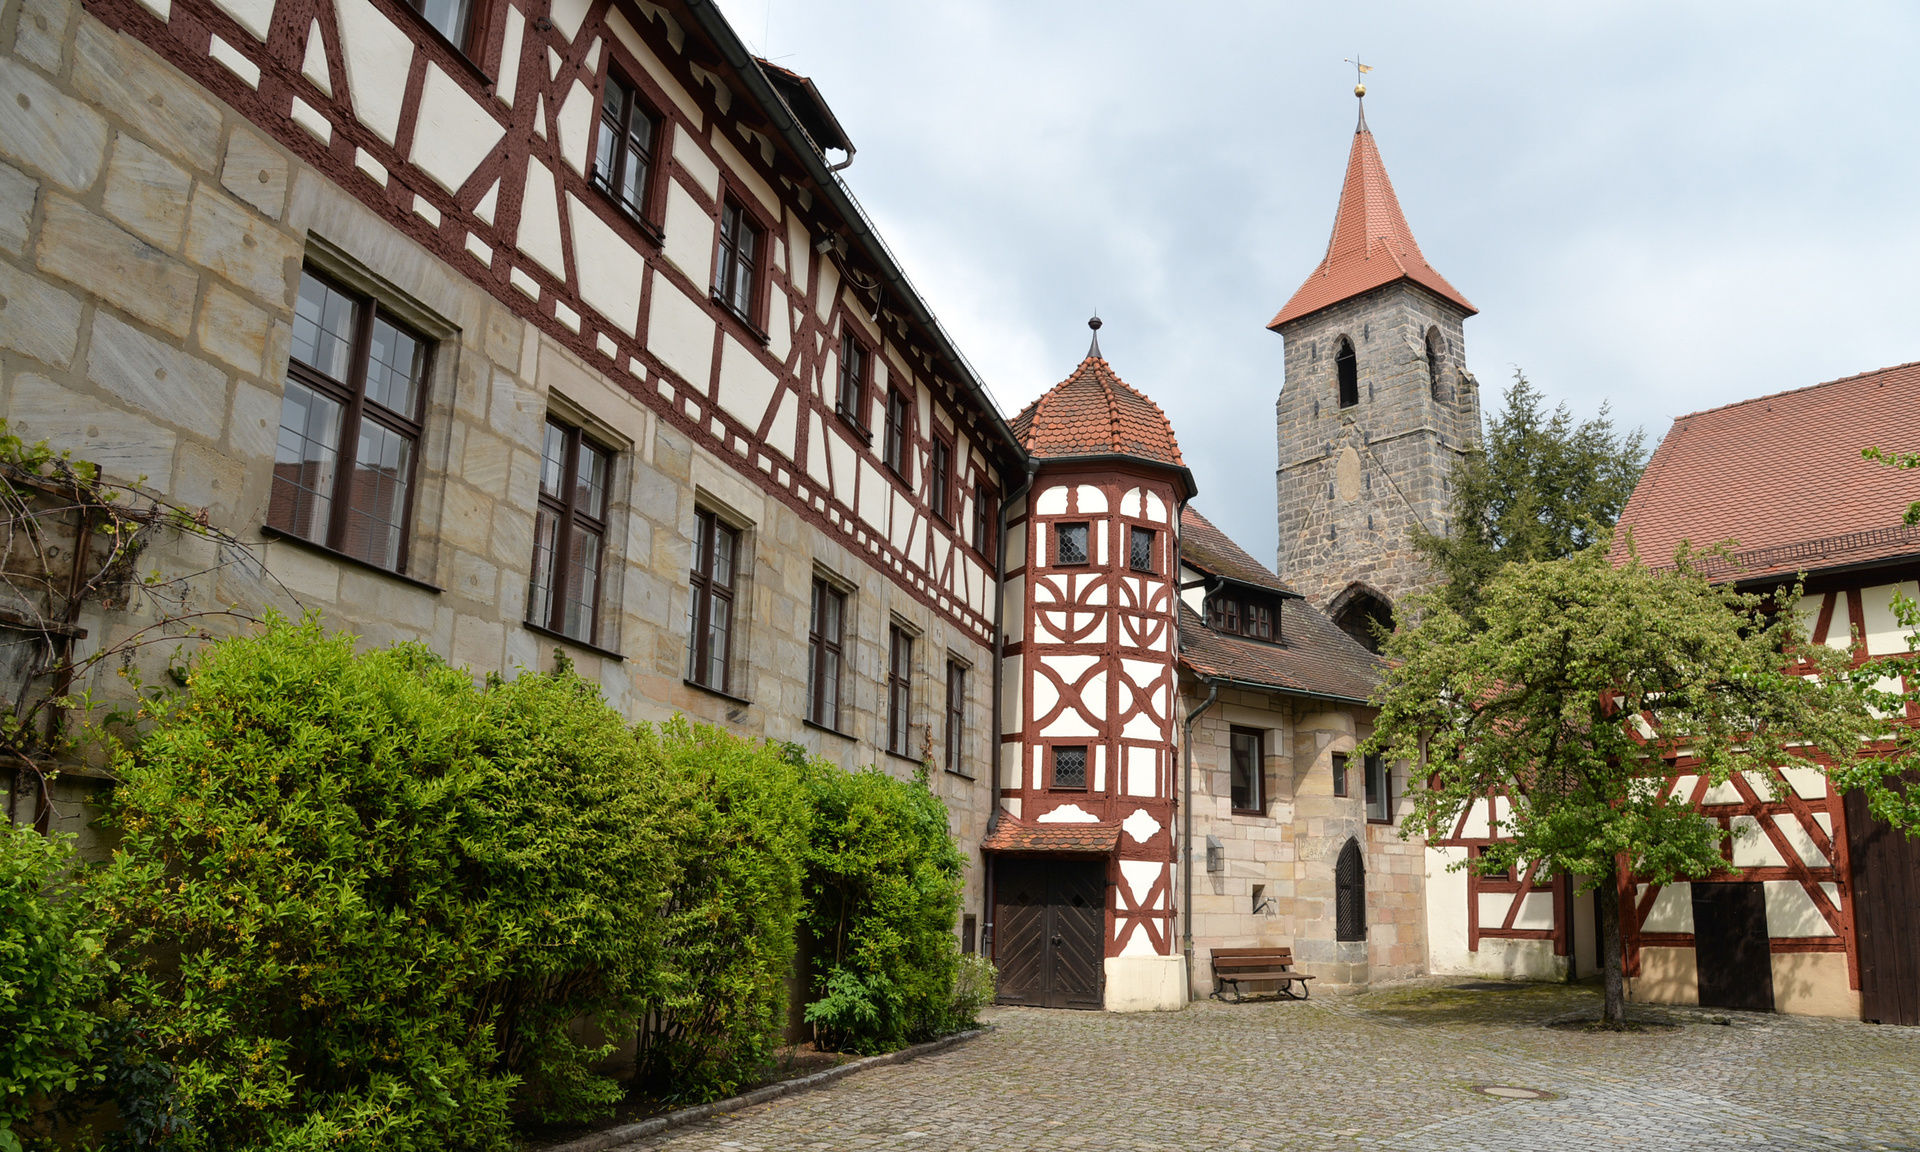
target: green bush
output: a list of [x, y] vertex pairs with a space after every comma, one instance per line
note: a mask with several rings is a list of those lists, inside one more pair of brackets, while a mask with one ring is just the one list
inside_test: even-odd
[[71, 1094], [94, 1083], [98, 1018], [91, 1009], [104, 973], [101, 931], [83, 926], [83, 909], [62, 890], [73, 852], [70, 837], [47, 837], [9, 822], [0, 831], [0, 1151], [20, 1148], [28, 1122], [49, 1097]]
[[913, 781], [900, 781], [873, 767], [853, 774], [822, 767], [808, 774], [817, 824], [807, 865], [808, 923], [815, 950], [815, 999], [805, 1011], [822, 1041], [852, 1052], [885, 1051], [945, 1032], [955, 1025], [954, 987], [958, 948], [953, 928], [959, 907], [963, 859], [951, 834], [944, 804], [929, 790], [923, 775]]
[[659, 1098], [701, 1101], [727, 1095], [764, 1068], [781, 1035], [796, 944], [811, 812], [801, 762], [766, 744], [678, 718], [662, 726], [641, 725], [636, 732], [644, 756], [659, 761], [674, 784], [673, 853], [679, 872], [666, 905], [665, 940], [651, 998], [640, 1015], [637, 1072], [640, 1085]]
[[961, 955], [956, 969], [950, 1022], [955, 1028], [975, 1025], [978, 1011], [993, 1001], [997, 988], [998, 970], [987, 957], [977, 954]]
[[262, 635], [206, 648], [179, 695], [150, 705], [151, 732], [115, 765], [122, 778], [108, 815], [124, 842], [95, 885], [95, 900], [134, 960], [120, 989], [170, 1077], [183, 1128], [170, 1143], [183, 1152], [318, 1149], [506, 1149], [516, 1103], [543, 1117], [572, 1119], [604, 1112], [619, 1091], [588, 1068], [604, 1049], [576, 1043], [568, 1025], [580, 1015], [618, 1026], [644, 1000], [670, 868], [654, 811], [662, 790], [624, 725], [589, 686], [566, 671], [480, 687], [422, 647], [403, 645], [356, 655], [351, 637], [326, 637], [314, 623], [270, 625]]

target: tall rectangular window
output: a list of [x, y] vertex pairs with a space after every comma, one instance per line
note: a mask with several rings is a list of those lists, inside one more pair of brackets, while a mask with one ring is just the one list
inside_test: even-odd
[[1129, 566], [1133, 571], [1147, 573], [1155, 572], [1154, 557], [1155, 532], [1151, 528], [1136, 527], [1130, 528], [1129, 539]]
[[883, 461], [904, 481], [911, 483], [910, 466], [911, 428], [911, 406], [906, 396], [896, 388], [888, 389]]
[[813, 582], [810, 620], [807, 719], [817, 725], [838, 730], [840, 725], [841, 690], [846, 594], [822, 578], [816, 577]]
[[946, 771], [965, 775], [964, 745], [966, 733], [966, 696], [967, 666], [959, 661], [949, 659], [947, 669], [944, 745]]
[[696, 536], [690, 576], [689, 653], [687, 679], [694, 684], [731, 693], [730, 642], [733, 624], [739, 533], [707, 511], [699, 510], [696, 517]]
[[953, 448], [951, 442], [936, 436], [932, 442], [930, 472], [930, 501], [933, 514], [943, 521], [951, 522], [952, 478], [952, 466]]
[[1060, 523], [1055, 525], [1055, 550], [1054, 563], [1061, 565], [1075, 565], [1088, 563], [1088, 549], [1089, 523]]
[[1371, 754], [1365, 757], [1365, 796], [1367, 816], [1370, 821], [1383, 822], [1390, 820], [1390, 783], [1386, 763], [1380, 754]]
[[1239, 813], [1264, 814], [1263, 782], [1264, 770], [1263, 734], [1259, 730], [1233, 727], [1230, 736], [1230, 801], [1232, 810]]
[[1088, 746], [1070, 746], [1054, 745], [1051, 749], [1051, 759], [1050, 788], [1066, 790], [1087, 790], [1087, 768]]
[[659, 121], [637, 94], [633, 86], [614, 72], [609, 72], [604, 88], [594, 178], [595, 183], [629, 213], [643, 220], [646, 216]]
[[299, 289], [266, 524], [386, 569], [404, 572], [414, 469], [420, 436], [429, 351], [428, 342], [385, 315], [374, 301], [357, 296], [312, 271], [303, 271]]
[[601, 557], [604, 550], [608, 488], [611, 470], [611, 454], [586, 440], [579, 429], [550, 419], [546, 424], [528, 603], [528, 621], [587, 643], [596, 643]]
[[744, 207], [728, 196], [722, 200], [718, 246], [716, 254], [713, 291], [716, 298], [744, 321], [753, 325], [757, 272], [761, 256], [763, 232]]
[[911, 741], [911, 681], [913, 634], [896, 624], [890, 626], [889, 641], [887, 728], [887, 747], [890, 752], [904, 756], [912, 756]]
[[995, 562], [995, 544], [998, 533], [998, 496], [990, 487], [982, 486], [976, 492], [973, 507], [973, 545], [989, 565]]
[[1334, 753], [1331, 758], [1332, 770], [1333, 794], [1338, 797], [1344, 797], [1349, 796], [1348, 769], [1348, 755], [1343, 753]]
[[870, 354], [851, 331], [845, 331], [843, 335], [840, 353], [837, 407], [839, 414], [864, 429], [866, 425], [865, 397], [870, 368]]

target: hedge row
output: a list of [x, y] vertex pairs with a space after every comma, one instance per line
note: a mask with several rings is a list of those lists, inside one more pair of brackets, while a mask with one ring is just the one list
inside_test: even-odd
[[422, 647], [407, 644], [364, 653], [309, 621], [207, 648], [178, 692], [148, 703], [144, 738], [121, 754], [106, 822], [120, 839], [113, 857], [60, 893], [63, 847], [11, 829], [0, 858], [0, 1062], [0, 1144], [46, 1129], [51, 1115], [112, 1103], [120, 1126], [109, 1144], [186, 1151], [511, 1149], [515, 1121], [574, 1122], [605, 1116], [630, 1088], [600, 1071], [618, 1042], [634, 1042], [638, 1088], [662, 1100], [711, 1099], [762, 1073], [780, 1038], [797, 939], [808, 938], [817, 996], [805, 1009], [823, 1039], [852, 1050], [879, 1051], [963, 1025], [983, 997], [954, 993], [959, 959], [952, 931], [962, 865], [941, 805], [922, 782], [898, 782], [875, 769], [849, 774], [784, 748], [681, 722], [631, 728], [571, 669], [478, 684]]

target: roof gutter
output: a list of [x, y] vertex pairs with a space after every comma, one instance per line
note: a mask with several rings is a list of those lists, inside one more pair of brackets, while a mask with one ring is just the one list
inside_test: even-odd
[[1043, 458], [1048, 465], [1097, 463], [1102, 464], [1121, 463], [1170, 472], [1179, 478], [1185, 486], [1184, 500], [1190, 500], [1199, 492], [1190, 470], [1183, 465], [1178, 465], [1117, 452], [1103, 453], [1064, 455], [1045, 454]]
[[1014, 435], [981, 380], [910, 283], [864, 213], [816, 147], [712, 0], [681, 0], [704, 33], [710, 38], [756, 102], [763, 108], [820, 193], [849, 226], [850, 240], [879, 268], [886, 285], [893, 287], [913, 318], [926, 328], [941, 356], [989, 419], [994, 432], [1016, 460], [1024, 460], [1027, 452]]
[[1188, 670], [1203, 683], [1281, 694], [1297, 698], [1368, 707], [1374, 707], [1372, 700], [1318, 692], [1280, 685], [1263, 683], [1202, 672], [1188, 664]]

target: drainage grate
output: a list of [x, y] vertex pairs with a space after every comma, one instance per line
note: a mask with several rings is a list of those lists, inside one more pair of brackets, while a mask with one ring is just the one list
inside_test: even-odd
[[1509, 1100], [1543, 1100], [1560, 1099], [1559, 1095], [1549, 1091], [1509, 1085], [1490, 1085], [1470, 1085], [1467, 1090], [1486, 1096]]

